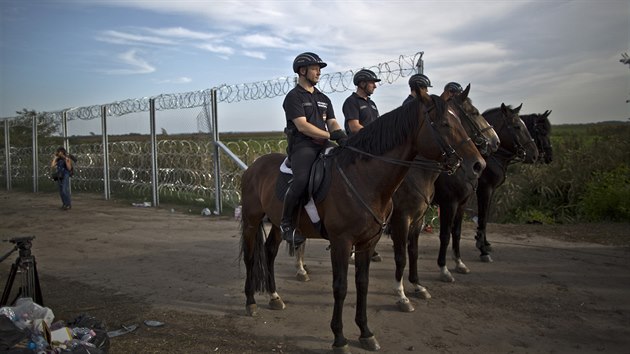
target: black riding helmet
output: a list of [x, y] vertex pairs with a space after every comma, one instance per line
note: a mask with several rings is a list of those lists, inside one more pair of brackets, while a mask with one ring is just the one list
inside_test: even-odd
[[379, 82], [381, 81], [373, 71], [366, 69], [361, 69], [355, 74], [353, 78], [353, 82], [355, 86], [358, 86], [360, 82]]
[[450, 82], [446, 84], [444, 88], [444, 91], [449, 91], [455, 93], [459, 93], [463, 92], [463, 88], [462, 87], [459, 83], [455, 82]]
[[320, 57], [316, 54], [311, 52], [305, 52], [299, 55], [294, 59], [293, 66], [294, 73], [298, 73], [300, 67], [308, 66], [313, 65], [319, 65], [321, 69], [328, 65], [322, 61]]
[[432, 87], [429, 78], [423, 74], [415, 74], [410, 77], [409, 81], [409, 85], [412, 90], [417, 88], [424, 87]]

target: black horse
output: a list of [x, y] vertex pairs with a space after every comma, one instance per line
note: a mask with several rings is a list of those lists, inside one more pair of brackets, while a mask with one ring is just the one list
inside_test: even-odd
[[493, 262], [490, 254], [491, 246], [486, 237], [486, 228], [488, 220], [489, 210], [495, 190], [504, 183], [506, 176], [506, 171], [509, 164], [514, 162], [533, 163], [537, 161], [539, 154], [537, 147], [525, 124], [518, 114], [523, 104], [514, 109], [502, 103], [501, 107], [488, 110], [482, 114], [495, 129], [501, 140], [500, 148], [486, 160], [486, 166], [479, 179], [476, 192], [478, 209], [478, 223], [476, 237], [476, 246], [481, 252], [481, 260], [485, 262]]
[[551, 124], [548, 118], [552, 111], [547, 109], [544, 113], [521, 115], [520, 116], [524, 122], [529, 132], [534, 140], [539, 151], [539, 157], [538, 161], [547, 164], [551, 163], [553, 160], [553, 156], [552, 145], [550, 140], [551, 128]]

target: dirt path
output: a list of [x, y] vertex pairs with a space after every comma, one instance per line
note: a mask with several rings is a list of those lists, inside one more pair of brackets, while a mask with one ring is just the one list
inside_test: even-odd
[[[229, 217], [205, 217], [162, 208], [137, 208], [91, 195], [74, 195], [73, 210], [60, 211], [58, 195], [6, 192], [0, 193], [0, 240], [34, 234], [33, 252], [37, 260], [46, 306], [52, 309], [57, 319], [69, 320], [83, 312], [105, 320], [110, 330], [125, 324], [141, 324], [138, 330], [111, 340], [110, 353], [241, 353], [246, 352], [329, 353], [333, 335], [328, 327], [332, 311], [331, 268], [325, 240], [310, 240], [306, 256], [312, 280], [304, 284], [296, 280], [293, 259], [281, 251], [276, 263], [278, 290], [288, 307], [283, 311], [269, 310], [265, 296], [259, 295], [260, 317], [245, 317], [243, 292], [245, 268], [239, 260], [239, 224]], [[393, 294], [393, 254], [390, 239], [383, 239], [377, 248], [385, 260], [372, 264], [368, 311], [369, 323], [382, 347], [381, 353], [421, 352], [426, 353], [630, 353], [630, 249], [626, 246], [612, 246], [583, 242], [567, 242], [570, 238], [588, 239], [585, 234], [594, 233], [599, 242], [629, 243], [629, 224], [577, 226], [489, 225], [489, 237], [495, 249], [493, 263], [480, 263], [472, 238], [472, 224], [466, 224], [462, 249], [464, 260], [472, 272], [467, 275], [454, 274], [456, 283], [439, 282], [436, 263], [438, 241], [436, 233], [423, 235], [421, 241], [421, 279], [434, 297], [429, 300], [412, 299], [417, 311], [411, 313], [398, 313]], [[359, 333], [353, 320], [355, 300], [354, 284], [350, 282], [344, 315], [345, 332], [353, 353], [363, 353], [357, 341]], [[0, 275], [3, 286], [15, 254], [0, 264]], [[147, 319], [165, 322], [165, 327], [148, 328], [140, 323]], [[0, 256], [13, 245], [0, 241]]]

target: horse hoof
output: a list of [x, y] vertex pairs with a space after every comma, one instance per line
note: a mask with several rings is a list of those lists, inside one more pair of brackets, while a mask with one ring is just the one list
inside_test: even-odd
[[417, 289], [414, 291], [414, 295], [419, 298], [422, 299], [430, 299], [431, 297], [430, 293], [424, 288], [422, 289]]
[[346, 344], [345, 346], [339, 347], [333, 346], [333, 353], [336, 354], [351, 354], [351, 352], [348, 345]]
[[286, 308], [286, 306], [284, 302], [283, 302], [281, 298], [275, 298], [277, 299], [272, 299], [269, 301], [269, 305], [272, 310], [282, 310]]
[[470, 269], [467, 266], [463, 265], [458, 265], [457, 267], [456, 265], [455, 271], [460, 274], [468, 274], [470, 273]]
[[248, 316], [252, 317], [256, 317], [258, 316], [257, 305], [255, 304], [251, 304], [246, 306], [246, 311]]
[[440, 280], [444, 282], [454, 282], [455, 280], [455, 278], [449, 273], [441, 273], [440, 276]]
[[409, 300], [407, 298], [407, 301], [405, 301], [401, 300], [397, 302], [397, 306], [400, 311], [403, 312], [407, 313], [416, 311], [415, 310], [415, 309]]
[[492, 263], [493, 261], [490, 255], [488, 254], [484, 255], [481, 255], [480, 258], [482, 262], [487, 263]]
[[359, 338], [360, 343], [363, 348], [370, 351], [377, 351], [381, 349], [381, 348], [374, 336], [370, 336], [372, 337], [364, 338]]
[[297, 280], [302, 282], [306, 282], [310, 281], [310, 277], [309, 277], [308, 273], [303, 273], [305, 274], [299, 273], [297, 273], [296, 276]]

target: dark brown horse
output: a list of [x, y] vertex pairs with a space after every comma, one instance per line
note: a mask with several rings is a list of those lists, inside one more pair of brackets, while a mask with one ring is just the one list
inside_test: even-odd
[[552, 146], [550, 138], [551, 130], [551, 125], [548, 118], [552, 110], [548, 110], [543, 113], [534, 114], [520, 115], [535, 143], [539, 152], [539, 157], [538, 161], [548, 164], [553, 161], [553, 155]]
[[[453, 167], [460, 165], [470, 178], [476, 178], [484, 168], [484, 161], [466, 134], [460, 122], [443, 108], [443, 101], [437, 97], [423, 96], [384, 115], [349, 139], [346, 147], [339, 149], [330, 157], [332, 178], [330, 189], [326, 197], [315, 204], [323, 226], [322, 230], [329, 240], [333, 277], [334, 306], [331, 327], [334, 336], [333, 349], [339, 352], [349, 352], [347, 341], [343, 333], [342, 311], [347, 291], [348, 260], [353, 247], [355, 251], [355, 280], [357, 295], [355, 321], [360, 330], [360, 342], [367, 350], [377, 350], [381, 347], [368, 327], [367, 314], [367, 298], [370, 257], [392, 210], [391, 198], [418, 155], [434, 161], [454, 161]], [[275, 187], [280, 165], [285, 156], [281, 154], [267, 154], [254, 161], [242, 176], [242, 223], [241, 252], [247, 271], [245, 284], [246, 308], [249, 315], [256, 315], [257, 308], [254, 296], [257, 291], [269, 294], [271, 308], [282, 309], [285, 305], [276, 291], [274, 263], [281, 240], [278, 226], [281, 218], [282, 202], [276, 195]], [[305, 213], [301, 213], [297, 230], [307, 237], [322, 238]], [[272, 223], [271, 230], [265, 241], [263, 221], [267, 217]]]
[[[406, 263], [405, 249], [409, 257], [409, 278], [415, 295], [426, 299], [431, 297], [428, 291], [419, 283], [418, 268], [418, 239], [423, 227], [424, 216], [427, 209], [434, 197], [434, 190], [437, 194], [435, 182], [441, 179], [455, 179], [459, 183], [451, 183], [452, 188], [457, 188], [459, 193], [465, 197], [458, 197], [456, 203], [473, 192], [477, 182], [477, 178], [469, 178], [461, 169], [450, 174], [412, 168], [393, 197], [394, 209], [390, 223], [391, 235], [394, 246], [396, 269], [395, 275], [396, 285], [397, 307], [404, 312], [414, 311], [413, 306], [405, 294], [403, 280], [403, 275]], [[452, 98], [447, 104], [447, 110], [459, 118], [468, 135], [473, 141], [482, 155], [488, 155], [497, 150], [499, 146], [499, 138], [494, 130], [483, 117], [468, 97], [470, 85], [461, 93]], [[445, 269], [442, 252], [448, 245], [448, 239], [444, 242], [441, 236], [442, 245], [438, 264]], [[441, 225], [447, 222], [444, 218], [445, 212], [441, 210]], [[446, 208], [446, 214], [452, 214], [450, 204]], [[448, 222], [452, 224], [451, 216]]]
[[514, 162], [535, 163], [539, 155], [538, 150], [526, 126], [519, 116], [522, 104], [514, 110], [502, 103], [501, 107], [488, 110], [482, 114], [489, 123], [493, 125], [501, 140], [501, 144], [499, 150], [486, 159], [487, 166], [479, 179], [477, 191], [478, 219], [477, 223], [476, 244], [481, 253], [480, 257], [483, 262], [493, 262], [490, 254], [491, 246], [486, 237], [486, 229], [490, 207], [495, 190], [504, 183], [506, 176], [506, 171], [509, 164]]

